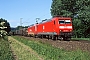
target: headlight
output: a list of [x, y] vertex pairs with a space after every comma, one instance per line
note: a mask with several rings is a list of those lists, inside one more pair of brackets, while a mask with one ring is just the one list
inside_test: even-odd
[[60, 32], [62, 31], [61, 29]]
[[71, 29], [70, 31], [72, 31]]

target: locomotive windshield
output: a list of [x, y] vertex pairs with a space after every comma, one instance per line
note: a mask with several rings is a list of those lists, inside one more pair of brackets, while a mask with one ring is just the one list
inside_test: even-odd
[[59, 24], [64, 24], [64, 20], [59, 20]]
[[59, 24], [70, 24], [72, 22], [69, 20], [59, 20]]
[[70, 24], [72, 22], [69, 20], [65, 20], [65, 24]]

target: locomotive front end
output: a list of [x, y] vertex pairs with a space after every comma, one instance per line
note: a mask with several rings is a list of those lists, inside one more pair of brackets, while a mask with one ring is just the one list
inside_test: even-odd
[[62, 18], [64, 19], [60, 19], [58, 20], [59, 26], [59, 34], [63, 39], [64, 40], [70, 40], [70, 39], [72, 35], [73, 27], [72, 26], [72, 22], [71, 18]]

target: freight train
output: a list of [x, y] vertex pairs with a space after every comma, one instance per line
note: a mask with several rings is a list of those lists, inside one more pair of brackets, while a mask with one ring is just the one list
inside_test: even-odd
[[51, 39], [55, 40], [59, 38], [63, 40], [70, 40], [72, 35], [73, 28], [72, 23], [72, 19], [69, 17], [54, 17], [54, 18], [42, 20], [42, 22], [31, 25], [27, 28], [26, 29], [16, 30], [15, 34], [23, 35], [28, 36], [32, 36], [36, 38], [36, 37], [45, 38]]

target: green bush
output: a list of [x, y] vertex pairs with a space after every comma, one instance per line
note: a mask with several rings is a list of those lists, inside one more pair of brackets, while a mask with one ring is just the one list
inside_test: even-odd
[[[0, 38], [0, 60], [13, 60], [13, 56], [10, 50], [9, 42], [8, 41], [3, 39], [3, 38]], [[4, 38], [6, 39], [8, 38], [6, 37]]]

